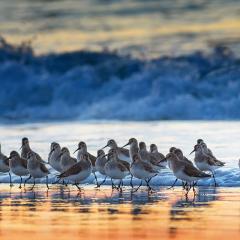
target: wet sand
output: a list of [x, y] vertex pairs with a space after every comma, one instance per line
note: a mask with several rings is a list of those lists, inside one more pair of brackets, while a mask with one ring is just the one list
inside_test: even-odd
[[8, 184], [0, 184], [0, 196], [1, 200], [0, 209], [0, 239], [29, 239], [40, 240], [56, 239], [60, 240], [65, 239], [166, 239], [237, 239], [240, 235], [240, 188], [211, 188], [201, 187], [197, 188], [197, 195], [195, 198], [191, 192], [187, 198], [180, 186], [170, 190], [163, 187], [159, 188], [156, 192], [150, 193], [143, 187], [139, 192], [132, 194], [127, 186], [121, 194], [115, 190], [113, 192], [109, 186], [104, 186], [100, 190], [96, 190], [92, 185], [85, 186], [84, 190], [81, 194], [73, 187], [51, 186], [50, 190], [46, 191], [45, 185], [38, 185], [34, 191], [30, 191], [30, 185], [20, 191], [17, 184], [10, 190]]

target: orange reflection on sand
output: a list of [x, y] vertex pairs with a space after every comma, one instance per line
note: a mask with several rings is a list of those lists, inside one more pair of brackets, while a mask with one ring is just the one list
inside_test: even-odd
[[16, 186], [9, 192], [9, 185], [0, 185], [0, 191], [1, 197], [0, 218], [1, 224], [0, 239], [42, 239], [46, 240], [51, 239], [119, 239], [194, 239], [215, 239], [235, 238], [239, 237], [240, 225], [240, 188], [235, 188], [205, 189], [200, 189], [199, 194], [194, 201], [191, 194], [187, 200], [180, 187], [173, 190], [167, 190], [163, 188], [156, 193], [148, 194], [144, 188], [140, 192], [133, 194], [126, 188], [122, 194], [115, 191], [113, 193], [109, 187], [103, 187], [100, 191], [91, 186], [85, 187], [85, 191], [80, 194], [72, 187], [70, 189], [54, 186], [47, 193], [44, 186], [38, 186], [33, 193], [28, 189], [20, 191]]

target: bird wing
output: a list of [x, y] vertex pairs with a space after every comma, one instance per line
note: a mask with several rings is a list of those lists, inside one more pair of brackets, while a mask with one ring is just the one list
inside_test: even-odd
[[125, 148], [119, 148], [117, 149], [125, 155], [129, 157], [130, 155], [129, 154], [129, 150]]
[[217, 166], [224, 166], [226, 163], [216, 159], [214, 159], [215, 162]]
[[191, 165], [193, 165], [192, 161], [191, 161], [185, 157], [184, 156], [184, 161]]
[[40, 165], [40, 169], [45, 173], [49, 173], [49, 171], [46, 166], [42, 163]]
[[206, 160], [207, 160], [207, 163], [211, 166], [224, 166], [225, 164], [225, 163], [221, 161], [216, 159], [209, 156], [208, 156]]
[[185, 165], [183, 169], [183, 172], [187, 175], [193, 177], [211, 177], [211, 175], [209, 175], [199, 170], [192, 165], [188, 165], [190, 164], [186, 165]]
[[82, 168], [79, 161], [78, 163], [77, 163], [70, 167], [70, 168], [59, 175], [60, 178], [64, 177], [68, 177], [69, 176], [78, 174], [81, 170], [82, 172]]
[[159, 172], [155, 171], [151, 165], [152, 164], [150, 164], [146, 162], [141, 162], [142, 165], [145, 170], [152, 173], [157, 173]]
[[27, 160], [23, 158], [20, 158], [21, 164], [23, 167], [27, 169]]
[[125, 166], [126, 169], [127, 167], [127, 170], [130, 170], [130, 164], [127, 162], [122, 160], [118, 160], [121, 164]]
[[9, 166], [9, 158], [6, 156], [4, 156], [3, 159], [4, 164], [8, 166]]
[[95, 164], [97, 157], [96, 157], [93, 155], [89, 153], [88, 153], [90, 161], [91, 161], [93, 167], [94, 165], [95, 167]]
[[118, 162], [118, 167], [120, 170], [120, 171], [124, 172], [128, 170], [124, 164], [121, 163], [123, 162]]

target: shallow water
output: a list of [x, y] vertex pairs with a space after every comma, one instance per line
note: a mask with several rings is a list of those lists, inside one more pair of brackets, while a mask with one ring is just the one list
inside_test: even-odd
[[[0, 141], [2, 145], [2, 150], [7, 156], [11, 150], [18, 150], [21, 145], [21, 138], [25, 136], [29, 138], [32, 149], [36, 151], [46, 160], [49, 152], [50, 142], [57, 141], [63, 146], [68, 146], [72, 154], [76, 148], [79, 141], [86, 141], [89, 150], [92, 154], [96, 155], [97, 150], [105, 146], [108, 139], [114, 138], [120, 146], [126, 143], [130, 137], [135, 137], [140, 141], [145, 141], [148, 146], [152, 143], [156, 143], [160, 152], [166, 154], [171, 146], [175, 146], [181, 148], [186, 156], [193, 161], [194, 156], [188, 154], [192, 151], [198, 137], [204, 139], [218, 159], [226, 162], [226, 166], [216, 171], [217, 182], [221, 186], [240, 186], [240, 171], [238, 165], [238, 160], [240, 156], [239, 148], [240, 144], [239, 134], [240, 136], [239, 122], [228, 122], [208, 121], [204, 122], [196, 121], [183, 121], [137, 122], [99, 122], [77, 122], [29, 124], [5, 125], [0, 125], [0, 133], [1, 131]], [[152, 179], [151, 183], [155, 186], [163, 185], [168, 186], [172, 184], [175, 179], [170, 171], [167, 169], [162, 171], [160, 175]], [[213, 184], [212, 178], [204, 181], [199, 181], [199, 185], [204, 185], [209, 186]], [[8, 175], [0, 175], [0, 182], [8, 183], [9, 179]], [[94, 177], [90, 176], [85, 182], [90, 183], [94, 183]], [[50, 181], [54, 181], [56, 173], [52, 172]], [[129, 185], [129, 179], [125, 179], [124, 184]], [[19, 181], [19, 177], [13, 177], [14, 181]], [[139, 180], [134, 180], [134, 184], [139, 184]], [[110, 179], [105, 183], [110, 185]], [[98, 175], [99, 179], [103, 179], [102, 176]]]
[[11, 190], [7, 184], [0, 184], [0, 221], [1, 227], [0, 238], [5, 240], [9, 239], [60, 239], [122, 239], [196, 239], [196, 235], [200, 239], [238, 239], [240, 231], [240, 188], [211, 188], [201, 187], [196, 190], [198, 195], [194, 198], [191, 192], [187, 198], [180, 187], [170, 190], [163, 188], [158, 189], [153, 193], [149, 193], [143, 187], [139, 192], [132, 194], [129, 188], [125, 188], [122, 194], [116, 191], [112, 192], [111, 188], [106, 186], [97, 191], [93, 186], [87, 186], [83, 192], [79, 193], [74, 187], [66, 188], [67, 187], [54, 186], [47, 192], [45, 187], [38, 185], [34, 191], [30, 191], [28, 185], [25, 190], [21, 190], [15, 185]]

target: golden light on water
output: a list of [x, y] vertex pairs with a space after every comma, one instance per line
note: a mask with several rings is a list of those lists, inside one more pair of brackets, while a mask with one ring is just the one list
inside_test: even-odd
[[127, 189], [121, 194], [116, 191], [112, 192], [109, 187], [103, 187], [101, 191], [94, 189], [94, 186], [85, 187], [85, 191], [80, 195], [72, 186], [69, 192], [68, 188], [54, 187], [47, 192], [44, 186], [37, 187], [35, 192], [20, 190], [16, 186], [10, 191], [8, 185], [1, 185], [1, 206], [0, 210], [1, 224], [1, 228], [0, 235], [1, 239], [59, 239], [94, 239], [98, 238], [103, 239], [134, 239], [138, 238], [151, 239], [196, 239], [196, 235], [200, 239], [233, 239], [239, 237], [240, 225], [240, 188], [220, 188], [215, 191], [211, 188], [207, 189], [201, 189], [194, 202], [192, 194], [187, 201], [180, 187], [173, 190], [166, 190], [164, 187], [157, 192], [149, 195], [143, 188], [141, 192], [131, 195]]
[[[153, 25], [154, 18], [148, 19], [143, 17], [122, 19], [119, 23], [119, 18], [109, 17], [107, 22], [112, 24], [108, 27], [104, 28], [96, 26], [93, 31], [87, 31], [80, 28], [74, 28], [58, 29], [50, 31], [43, 31], [40, 33], [34, 33], [30, 31], [22, 35], [15, 31], [3, 35], [10, 43], [18, 44], [25, 40], [33, 39], [33, 45], [34, 49], [37, 54], [46, 53], [50, 51], [59, 52], [72, 51], [81, 49], [102, 50], [103, 46], [108, 46], [111, 50], [116, 49], [120, 49], [129, 45], [149, 45], [153, 39], [159, 39], [159, 44], [164, 45], [169, 48], [174, 47], [167, 44], [166, 40], [161, 38], [168, 37], [170, 41], [174, 36], [184, 34], [202, 34], [202, 38], [206, 41], [211, 40], [217, 40], [215, 34], [221, 39], [234, 38], [238, 39], [240, 34], [240, 18], [228, 18], [206, 23], [202, 22], [195, 22], [187, 24], [178, 23], [174, 21], [166, 24], [158, 20]], [[189, 42], [185, 42], [185, 48], [194, 49], [193, 43]], [[96, 19], [92, 20], [88, 18], [88, 25], [94, 25]], [[21, 28], [31, 26], [32, 29], [31, 23], [26, 23], [26, 26], [21, 26]], [[10, 22], [10, 26], [6, 24], [5, 28], [14, 28]], [[198, 42], [194, 42], [194, 44], [201, 45], [202, 41]]]

